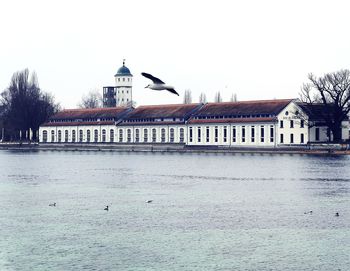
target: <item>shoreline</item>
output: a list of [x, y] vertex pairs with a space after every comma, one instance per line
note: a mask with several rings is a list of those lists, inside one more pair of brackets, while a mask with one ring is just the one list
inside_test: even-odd
[[186, 146], [182, 144], [106, 144], [100, 143], [96, 144], [92, 143], [88, 144], [70, 143], [53, 144], [49, 143], [42, 144], [34, 143], [29, 143], [0, 143], [0, 150], [37, 151], [41, 150], [54, 151], [104, 151], [127, 152], [137, 152], [178, 153], [250, 153], [273, 154], [295, 154], [318, 155], [350, 155], [350, 150], [347, 148], [340, 148], [333, 145], [311, 146], [307, 147], [303, 146], [267, 148], [269, 147], [262, 148], [256, 147], [233, 147], [211, 146]]

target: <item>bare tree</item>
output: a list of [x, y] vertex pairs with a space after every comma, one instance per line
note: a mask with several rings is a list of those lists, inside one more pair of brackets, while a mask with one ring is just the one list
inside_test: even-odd
[[93, 89], [95, 90], [91, 90], [87, 95], [83, 95], [83, 96], [80, 103], [79, 102], [78, 107], [83, 108], [99, 108], [103, 106], [102, 97], [98, 89]]
[[39, 88], [37, 77], [35, 73], [30, 74], [28, 69], [25, 70], [14, 73], [9, 86], [6, 90], [1, 93], [0, 103], [2, 108], [2, 112], [1, 116], [3, 128], [6, 128], [6, 137], [14, 139], [23, 139], [18, 136], [21, 135], [29, 135], [30, 129], [33, 133], [33, 139], [36, 139], [36, 132], [41, 124], [47, 120], [50, 116], [57, 112], [60, 108], [59, 104], [56, 104], [52, 95], [44, 92]]
[[202, 92], [199, 97], [199, 102], [204, 104], [208, 102], [207, 101], [206, 94], [203, 92]]
[[300, 99], [305, 103], [312, 105], [322, 105], [322, 112], [319, 116], [325, 123], [333, 135], [333, 141], [337, 142], [341, 140], [342, 122], [348, 118], [348, 114], [350, 110], [350, 70], [341, 70], [333, 73], [328, 73], [321, 77], [317, 77], [311, 73], [307, 76], [310, 82], [303, 84], [300, 95]]
[[217, 92], [216, 92], [214, 100], [214, 102], [219, 103], [223, 102], [222, 101], [222, 97], [220, 91], [219, 91]]
[[237, 94], [236, 93], [232, 93], [230, 100], [232, 102], [237, 102], [238, 101], [237, 98]]
[[185, 92], [183, 102], [184, 104], [188, 104], [192, 103], [192, 95], [191, 90], [187, 89], [189, 90], [185, 90]]

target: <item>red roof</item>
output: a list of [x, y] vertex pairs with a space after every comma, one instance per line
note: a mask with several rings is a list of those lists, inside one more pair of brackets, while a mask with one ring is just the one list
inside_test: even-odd
[[232, 118], [240, 117], [255, 115], [271, 115], [275, 116], [292, 101], [295, 99], [277, 99], [275, 100], [265, 100], [251, 101], [231, 102], [213, 103], [209, 103], [205, 105], [197, 112], [193, 116], [193, 118], [197, 117], [218, 116], [232, 116]]
[[254, 118], [232, 118], [212, 119], [191, 119], [187, 122], [190, 124], [215, 123], [247, 123], [266, 122], [275, 122], [277, 118], [275, 117], [258, 117]]
[[114, 107], [112, 108], [103, 108], [81, 109], [67, 109], [59, 112], [50, 118], [50, 120], [55, 120], [76, 119], [94, 119], [113, 118], [118, 119], [124, 115], [124, 114], [130, 110], [130, 108], [124, 107]]
[[195, 111], [199, 109], [203, 105], [198, 103], [196, 104], [180, 104], [158, 105], [154, 105], [140, 106], [135, 109], [128, 114], [125, 120], [147, 119], [162, 118], [186, 118]]
[[41, 125], [42, 127], [65, 126], [80, 126], [99, 125], [113, 125], [116, 123], [113, 121], [75, 121], [71, 122], [48, 122]]

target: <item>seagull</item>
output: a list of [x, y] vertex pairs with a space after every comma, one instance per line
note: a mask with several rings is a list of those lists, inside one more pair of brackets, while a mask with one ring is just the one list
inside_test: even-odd
[[159, 78], [155, 77], [150, 74], [142, 72], [141, 75], [142, 75], [147, 78], [153, 81], [153, 84], [150, 84], [145, 87], [145, 88], [149, 88], [155, 90], [161, 91], [162, 90], [166, 90], [170, 92], [179, 96], [179, 95], [175, 90], [173, 86], [167, 85], [161, 80]]

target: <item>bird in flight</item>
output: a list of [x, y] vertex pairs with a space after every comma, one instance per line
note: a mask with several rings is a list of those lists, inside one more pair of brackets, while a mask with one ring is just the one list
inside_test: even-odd
[[150, 84], [145, 87], [145, 88], [149, 88], [155, 90], [161, 91], [162, 90], [166, 90], [170, 92], [179, 96], [179, 95], [175, 90], [173, 86], [167, 85], [161, 80], [159, 78], [155, 77], [150, 74], [142, 72], [141, 75], [142, 75], [147, 78], [153, 81], [153, 84]]

